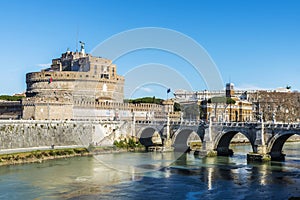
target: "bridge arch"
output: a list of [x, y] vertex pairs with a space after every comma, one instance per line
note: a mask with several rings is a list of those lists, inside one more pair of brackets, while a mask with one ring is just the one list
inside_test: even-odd
[[285, 158], [285, 154], [283, 154], [282, 150], [285, 143], [291, 136], [296, 135], [294, 134], [300, 135], [300, 133], [298, 132], [294, 132], [290, 131], [292, 132], [281, 133], [281, 132], [275, 134], [270, 140], [268, 144], [268, 151], [271, 157], [271, 160], [278, 161], [283, 161]]
[[161, 140], [161, 138], [160, 131], [157, 129], [153, 127], [147, 127], [143, 129], [139, 132], [138, 136], [140, 143], [146, 147], [146, 148], [150, 146], [154, 146], [158, 144], [153, 140], [153, 136], [159, 137], [158, 138], [156, 138]]
[[217, 152], [218, 155], [223, 156], [233, 155], [233, 151], [230, 149], [229, 148], [231, 142], [233, 138], [236, 134], [240, 133], [246, 137], [250, 143], [252, 148], [253, 152], [255, 152], [255, 144], [254, 146], [255, 138], [254, 139], [252, 135], [253, 135], [246, 131], [236, 130], [223, 130], [222, 133], [217, 135], [215, 139], [215, 148]]
[[191, 129], [180, 129], [182, 130], [178, 130], [174, 135], [172, 139], [172, 143], [175, 150], [176, 151], [185, 152], [189, 150], [189, 147], [188, 142], [192, 140], [198, 140], [198, 141], [202, 140], [198, 134], [193, 130]]

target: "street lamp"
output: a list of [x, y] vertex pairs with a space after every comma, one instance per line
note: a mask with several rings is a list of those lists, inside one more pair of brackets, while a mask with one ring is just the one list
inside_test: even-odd
[[260, 122], [263, 122], [263, 112], [259, 112], [259, 118]]
[[275, 122], [276, 124], [276, 115], [275, 111], [273, 111], [272, 116], [273, 125]]

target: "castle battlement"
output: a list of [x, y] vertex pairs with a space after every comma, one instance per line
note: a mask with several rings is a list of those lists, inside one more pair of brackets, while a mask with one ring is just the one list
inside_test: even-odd
[[173, 112], [173, 103], [169, 102], [164, 105], [150, 104], [143, 103], [139, 104], [124, 103], [124, 77], [117, 74], [117, 67], [111, 60], [86, 54], [83, 45], [80, 52], [74, 52], [68, 51], [62, 54], [60, 58], [56, 58], [52, 60], [52, 64], [50, 68], [41, 70], [40, 72], [32, 72], [26, 74], [26, 82], [27, 86], [26, 95], [22, 102], [23, 110], [23, 119], [78, 119], [111, 119], [122, 118], [130, 119], [134, 112], [136, 119], [166, 118], [166, 113]]
[[100, 80], [105, 83], [115, 83], [118, 81], [124, 81], [124, 77], [118, 75], [116, 79], [109, 79], [102, 77], [99, 75], [92, 74], [89, 72], [82, 72], [62, 71], [43, 71], [41, 72], [35, 72], [27, 73], [26, 76], [26, 82], [29, 83], [34, 81], [35, 82], [49, 82], [50, 77], [51, 78], [56, 80], [55, 81], [82, 81], [82, 80], [87, 81], [100, 81]]

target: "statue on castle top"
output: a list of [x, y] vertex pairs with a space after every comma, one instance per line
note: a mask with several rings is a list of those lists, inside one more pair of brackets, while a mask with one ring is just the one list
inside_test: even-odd
[[81, 51], [83, 51], [85, 46], [85, 43], [81, 41], [79, 41], [79, 42], [81, 46]]

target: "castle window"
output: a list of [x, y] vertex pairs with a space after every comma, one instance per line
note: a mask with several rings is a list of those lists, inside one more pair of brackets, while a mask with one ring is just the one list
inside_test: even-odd
[[115, 72], [115, 68], [112, 68], [112, 76], [114, 77]]
[[109, 79], [109, 75], [107, 74], [101, 74], [101, 78]]
[[97, 73], [97, 65], [95, 65], [94, 68], [94, 75], [98, 74]]

